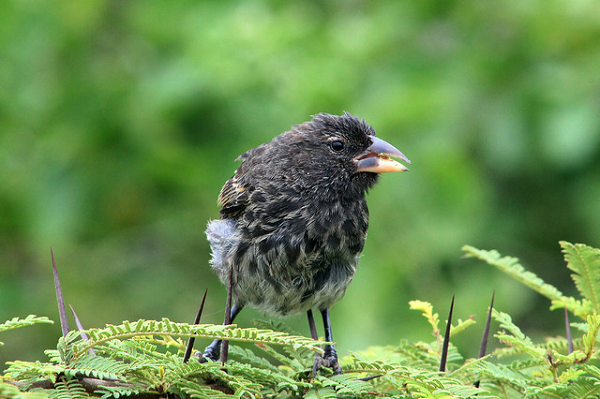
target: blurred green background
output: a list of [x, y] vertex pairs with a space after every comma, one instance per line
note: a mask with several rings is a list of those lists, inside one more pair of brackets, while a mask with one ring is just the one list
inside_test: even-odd
[[[50, 247], [55, 251], [66, 302], [73, 305], [86, 328], [129, 319], [166, 317], [191, 323], [205, 288], [210, 288], [203, 321], [221, 323], [226, 292], [208, 266], [209, 248], [203, 233], [208, 220], [218, 217], [217, 194], [236, 167], [235, 156], [320, 112], [356, 114], [374, 126], [380, 136], [402, 150], [413, 162], [410, 173], [385, 175], [368, 197], [372, 223], [358, 273], [343, 300], [332, 309], [334, 336], [341, 354], [373, 345], [395, 344], [402, 338], [430, 341], [430, 329], [418, 313], [407, 308], [409, 299], [432, 301], [443, 323], [452, 294], [456, 294], [455, 316], [464, 319], [474, 315], [478, 323], [456, 341], [467, 357], [475, 357], [491, 292], [496, 289], [496, 308], [511, 314], [526, 333], [539, 337], [562, 333], [562, 312], [549, 312], [548, 302], [496, 271], [473, 260], [461, 259], [463, 243], [519, 257], [528, 268], [569, 294], [575, 293], [557, 243], [560, 239], [600, 246], [600, 3], [593, 1], [458, 2], [454, 1], [254, 1], [128, 1], [6, 2], [0, 17], [0, 320], [37, 313], [58, 320], [51, 272]], [[38, 326], [1, 334], [0, 361], [44, 359], [43, 349], [56, 346], [60, 326]], [[304, 315], [284, 321], [301, 334], [309, 335]], [[243, 327], [264, 316], [248, 309], [237, 320]]]

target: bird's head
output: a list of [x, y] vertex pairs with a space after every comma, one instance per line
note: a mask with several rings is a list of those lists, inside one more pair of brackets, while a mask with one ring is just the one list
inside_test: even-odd
[[353, 188], [362, 193], [367, 190], [377, 181], [377, 177], [381, 173], [407, 171], [407, 167], [392, 158], [395, 158], [410, 164], [410, 160], [395, 147], [376, 136], [375, 130], [360, 119], [345, 112], [340, 116], [323, 113], [315, 115], [311, 121], [295, 126], [290, 131], [285, 133], [285, 144], [294, 158], [293, 163], [299, 166], [298, 170], [314, 179], [315, 184], [327, 183], [332, 188], [340, 187], [344, 191]]

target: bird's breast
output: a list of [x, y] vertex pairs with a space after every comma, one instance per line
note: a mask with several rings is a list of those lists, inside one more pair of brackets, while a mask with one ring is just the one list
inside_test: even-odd
[[352, 260], [362, 251], [368, 227], [368, 210], [365, 201], [357, 201], [350, 203], [332, 202], [283, 201], [271, 201], [262, 209], [258, 208], [247, 213], [239, 223], [244, 238], [254, 246], [256, 255], [261, 256], [264, 262], [277, 263], [282, 267], [291, 268], [297, 267], [307, 269], [315, 268], [319, 269], [336, 260]]
[[[269, 203], [270, 214], [264, 209], [256, 208], [238, 219], [236, 223], [239, 240], [230, 253], [230, 267], [234, 267], [234, 297], [238, 303], [250, 304], [269, 312], [280, 314], [296, 313], [312, 308], [328, 307], [343, 295], [355, 272], [358, 262], [358, 257], [364, 246], [368, 224], [368, 211], [364, 202], [340, 203], [285, 204]], [[225, 282], [228, 274], [222, 273], [221, 278]]]

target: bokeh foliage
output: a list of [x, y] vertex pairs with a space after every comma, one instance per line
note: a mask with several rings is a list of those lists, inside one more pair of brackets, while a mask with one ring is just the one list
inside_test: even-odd
[[[492, 289], [496, 289], [496, 307], [508, 312], [527, 333], [552, 335], [561, 323], [542, 300], [490, 269], [460, 257], [463, 243], [517, 255], [529, 269], [568, 293], [571, 288], [558, 251], [558, 240], [600, 245], [600, 3], [592, 1], [463, 2], [303, 1], [247, 1], [158, 2], [78, 1], [51, 2], [17, 1], [4, 4], [0, 19], [0, 320], [34, 313], [55, 318], [49, 247], [55, 250], [66, 301], [73, 305], [87, 328], [137, 318], [192, 320], [204, 289], [209, 286], [205, 322], [218, 322], [222, 317], [226, 293], [208, 267], [208, 246], [202, 233], [208, 219], [217, 217], [216, 194], [235, 168], [234, 157], [319, 112], [341, 113], [344, 109], [363, 118], [414, 162], [409, 173], [385, 176], [369, 196], [371, 228], [359, 271], [345, 298], [332, 309], [334, 336], [341, 352], [422, 337], [427, 331], [408, 310], [408, 300], [423, 299], [442, 309], [456, 292], [456, 317], [484, 319]], [[0, 349], [0, 361], [39, 358], [42, 349], [54, 345], [60, 329], [55, 325], [3, 337], [7, 345]], [[307, 336], [304, 316], [286, 320]], [[259, 313], [245, 310], [238, 320], [247, 326]]]

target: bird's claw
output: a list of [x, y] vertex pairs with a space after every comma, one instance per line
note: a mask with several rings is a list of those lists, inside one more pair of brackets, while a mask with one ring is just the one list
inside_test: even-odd
[[197, 358], [198, 362], [203, 363], [207, 363], [209, 360], [213, 360], [211, 358], [199, 351], [198, 351], [193, 354], [193, 357]]
[[313, 377], [315, 376], [318, 369], [322, 367], [330, 368], [333, 372], [334, 375], [342, 374], [342, 369], [338, 361], [337, 353], [333, 350], [329, 351], [326, 349], [324, 355], [316, 354], [312, 369]]
[[211, 345], [207, 347], [203, 353], [199, 351], [198, 351], [194, 353], [194, 357], [198, 358], [199, 363], [205, 363], [209, 361], [211, 361], [215, 362], [219, 360], [220, 356], [220, 347], [216, 348]]

